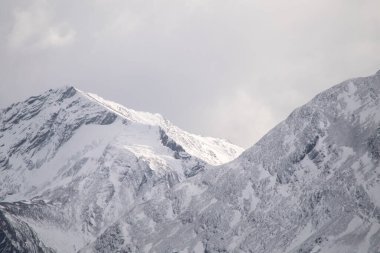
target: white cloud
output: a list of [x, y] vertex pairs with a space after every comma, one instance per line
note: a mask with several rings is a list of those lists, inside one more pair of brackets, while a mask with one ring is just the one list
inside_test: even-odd
[[49, 29], [44, 35], [38, 43], [39, 46], [43, 48], [50, 47], [55, 47], [64, 46], [69, 44], [73, 42], [75, 37], [76, 32], [72, 30], [67, 28], [61, 27], [50, 27]]
[[56, 24], [53, 19], [51, 11], [47, 2], [42, 0], [39, 0], [24, 9], [15, 9], [13, 12], [13, 16], [14, 20], [8, 41], [10, 48], [14, 50], [23, 49], [43, 49], [51, 47], [58, 47], [67, 45], [73, 42], [75, 37], [75, 31], [63, 22]]

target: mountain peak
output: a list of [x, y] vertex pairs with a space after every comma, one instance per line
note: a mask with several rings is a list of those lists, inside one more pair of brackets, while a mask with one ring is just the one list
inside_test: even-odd
[[44, 93], [42, 94], [65, 94], [63, 93], [70, 94], [74, 94], [78, 91], [80, 91], [77, 88], [71, 85], [66, 85], [59, 87], [50, 89]]
[[[230, 161], [240, 155], [243, 149], [224, 140], [208, 137], [203, 137], [189, 133], [177, 127], [160, 115], [143, 112], [138, 112], [90, 93], [86, 93], [72, 86], [66, 86], [56, 89], [52, 89], [40, 95], [34, 96], [0, 111], [0, 166], [10, 173], [12, 180], [0, 181], [0, 198], [19, 199], [32, 189], [37, 188], [43, 189], [43, 185], [54, 179], [49, 176], [56, 169], [65, 170], [61, 163], [68, 164], [78, 156], [77, 149], [84, 154], [93, 149], [101, 153], [94, 155], [97, 160], [108, 148], [113, 147], [121, 154], [126, 153], [144, 161], [151, 170], [159, 168], [157, 173], [165, 174], [171, 171], [177, 175], [173, 182], [183, 177], [193, 175], [208, 165], [219, 165]], [[18, 184], [18, 178], [12, 178], [14, 170], [28, 178], [27, 183]], [[53, 170], [50, 165], [57, 162]], [[45, 175], [41, 178], [41, 169]], [[71, 145], [71, 150], [66, 150]]]

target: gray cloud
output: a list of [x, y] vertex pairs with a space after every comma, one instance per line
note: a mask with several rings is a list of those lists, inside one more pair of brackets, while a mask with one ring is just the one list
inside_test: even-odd
[[376, 0], [293, 1], [203, 0], [158, 1], [148, 0], [94, 0], [89, 1], [5, 0], [0, 3], [0, 106], [4, 107], [11, 103], [50, 88], [71, 84], [83, 90], [92, 92], [135, 109], [160, 113], [184, 129], [201, 134], [226, 138], [245, 147], [250, 146], [278, 122], [282, 120], [296, 107], [306, 102], [319, 92], [349, 77], [370, 75], [380, 68], [380, 2]]

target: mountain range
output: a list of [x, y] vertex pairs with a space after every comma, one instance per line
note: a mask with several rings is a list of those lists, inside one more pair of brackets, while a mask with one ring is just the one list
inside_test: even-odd
[[0, 110], [0, 252], [266, 252], [380, 252], [380, 71], [371, 76], [349, 79], [319, 94], [306, 104], [294, 110], [287, 119], [276, 126], [247, 151], [225, 140], [191, 134], [175, 126], [160, 115], [135, 111], [72, 87], [51, 90]]

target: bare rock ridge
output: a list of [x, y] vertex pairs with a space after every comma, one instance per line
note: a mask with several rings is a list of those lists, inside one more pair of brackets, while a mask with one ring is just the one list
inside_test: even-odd
[[0, 114], [0, 252], [298, 252], [380, 252], [380, 76], [378, 72], [373, 76], [350, 79], [319, 94], [308, 103], [296, 109], [289, 117], [274, 128], [257, 143], [239, 156], [242, 150], [226, 141], [193, 135], [179, 129], [158, 115], [134, 111], [71, 87], [50, 91], [4, 109]]

